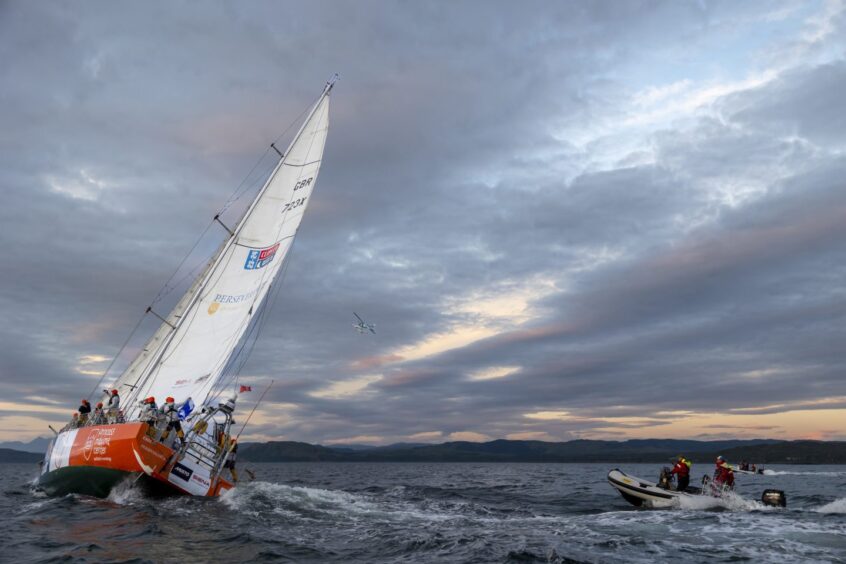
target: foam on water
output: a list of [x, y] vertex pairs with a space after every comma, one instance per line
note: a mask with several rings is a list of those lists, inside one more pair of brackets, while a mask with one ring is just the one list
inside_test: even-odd
[[340, 518], [355, 519], [366, 517], [391, 520], [395, 519], [418, 518], [429, 520], [448, 519], [452, 516], [416, 511], [409, 506], [377, 503], [367, 497], [338, 490], [332, 490], [295, 486], [264, 482], [254, 482], [238, 486], [222, 494], [220, 499], [222, 503], [231, 509], [256, 516], [263, 510], [292, 517], [311, 519], [336, 519]]
[[144, 499], [143, 493], [140, 489], [135, 487], [135, 477], [128, 477], [112, 489], [106, 499], [109, 501], [118, 505], [133, 505], [140, 502]]
[[19, 512], [23, 514], [29, 513], [40, 509], [52, 503], [53, 499], [48, 498], [46, 499], [41, 499], [40, 501], [32, 502], [19, 507]]
[[821, 513], [846, 514], [846, 498], [841, 498], [816, 509], [815, 510], [816, 512]]
[[355, 520], [366, 519], [375, 522], [441, 522], [453, 520], [471, 520], [475, 522], [493, 524], [503, 522], [550, 521], [558, 518], [533, 513], [525, 514], [495, 515], [491, 509], [483, 505], [460, 500], [431, 500], [425, 499], [412, 501], [397, 493], [407, 491], [403, 489], [391, 491], [389, 496], [375, 496], [350, 493], [346, 491], [304, 487], [264, 482], [254, 482], [236, 487], [220, 495], [220, 502], [231, 509], [257, 518], [266, 511], [300, 519], [350, 519]]
[[774, 509], [757, 501], [745, 499], [734, 492], [726, 492], [720, 497], [714, 497], [703, 495], [679, 497], [678, 502], [676, 506], [681, 509], [690, 510], [703, 510], [719, 508], [726, 509], [730, 511], [753, 511]]
[[376, 508], [361, 497], [343, 491], [304, 487], [265, 482], [253, 482], [248, 484], [244, 484], [223, 493], [220, 498], [223, 503], [232, 509], [243, 511], [255, 508], [257, 504], [282, 504], [306, 511], [331, 513], [350, 512], [373, 512]]

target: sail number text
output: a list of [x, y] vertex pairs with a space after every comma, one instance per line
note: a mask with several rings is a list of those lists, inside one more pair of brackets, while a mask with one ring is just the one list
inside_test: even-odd
[[310, 178], [298, 181], [294, 186], [293, 191], [295, 192], [303, 188], [305, 188], [309, 186], [312, 182], [314, 177], [310, 177]]
[[286, 204], [283, 208], [282, 213], [295, 209], [305, 204], [307, 197], [303, 197], [292, 201]]

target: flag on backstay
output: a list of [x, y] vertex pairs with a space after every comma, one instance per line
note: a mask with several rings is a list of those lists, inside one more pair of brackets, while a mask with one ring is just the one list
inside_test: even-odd
[[184, 420], [188, 417], [195, 407], [194, 403], [190, 397], [179, 407], [178, 412], [178, 416], [179, 420]]
[[252, 391], [252, 390], [251, 386], [241, 385], [239, 391], [239, 393], [249, 392]]

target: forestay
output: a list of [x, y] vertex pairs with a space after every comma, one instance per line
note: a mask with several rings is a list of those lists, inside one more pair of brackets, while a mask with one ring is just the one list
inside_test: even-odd
[[281, 267], [291, 247], [317, 179], [328, 129], [330, 83], [325, 89], [284, 155], [230, 237], [153, 336], [144, 349], [117, 381], [122, 393], [131, 389], [129, 400], [153, 395], [159, 401], [172, 395], [178, 404], [191, 396], [196, 405], [202, 404], [214, 387]]

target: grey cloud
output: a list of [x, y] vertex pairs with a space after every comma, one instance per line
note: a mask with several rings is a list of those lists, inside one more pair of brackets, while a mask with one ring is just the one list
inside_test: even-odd
[[[656, 410], [754, 408], [845, 394], [842, 383], [843, 231], [839, 120], [844, 108], [835, 92], [844, 63], [802, 64], [767, 85], [720, 99], [720, 116], [700, 119], [691, 129], [670, 127], [649, 139], [655, 162], [563, 175], [584, 167], [585, 156], [559, 134], [565, 126], [591, 128], [596, 115], [626, 101], [630, 69], [659, 72], [646, 64], [655, 59], [681, 60], [728, 25], [755, 25], [761, 8], [724, 3], [522, 4], [280, 4], [271, 2], [214, 6], [158, 4], [3, 4], [0, 20], [0, 74], [3, 78], [0, 180], [5, 204], [0, 210], [3, 272], [0, 303], [16, 328], [3, 339], [2, 376], [12, 402], [33, 394], [73, 404], [92, 379], [74, 372], [80, 355], [114, 353], [137, 318], [260, 153], [308, 104], [330, 73], [340, 71], [324, 168], [276, 302], [241, 377], [250, 383], [276, 379], [268, 400], [294, 404], [289, 422], [255, 428], [257, 432], [315, 441], [354, 435], [403, 436], [419, 432], [478, 431], [492, 436], [545, 431], [563, 438], [609, 424], [598, 419], [616, 414], [666, 421]], [[542, 276], [565, 282], [566, 292], [535, 303], [545, 315], [523, 327], [420, 361], [381, 365], [358, 362], [387, 354], [473, 316], [444, 310], [445, 299], [466, 296], [473, 290]], [[713, 199], [714, 184], [756, 180], [764, 191], [733, 209]], [[349, 400], [312, 397], [318, 388], [365, 374], [384, 376]], [[598, 415], [578, 422], [529, 421], [522, 414], [540, 409], [591, 410]], [[520, 371], [501, 380], [469, 381], [469, 372], [495, 365], [520, 365]], [[378, 324], [376, 337], [360, 337], [349, 328], [353, 309]], [[620, 255], [583, 272], [574, 266], [605, 250]], [[189, 265], [210, 252], [223, 233], [211, 231]], [[783, 369], [757, 381], [736, 376], [771, 365]], [[58, 192], [55, 187], [87, 191], [90, 201]], [[271, 161], [265, 160], [247, 184], [253, 187]], [[167, 310], [178, 290], [157, 306]], [[235, 218], [247, 194], [228, 213]]]

